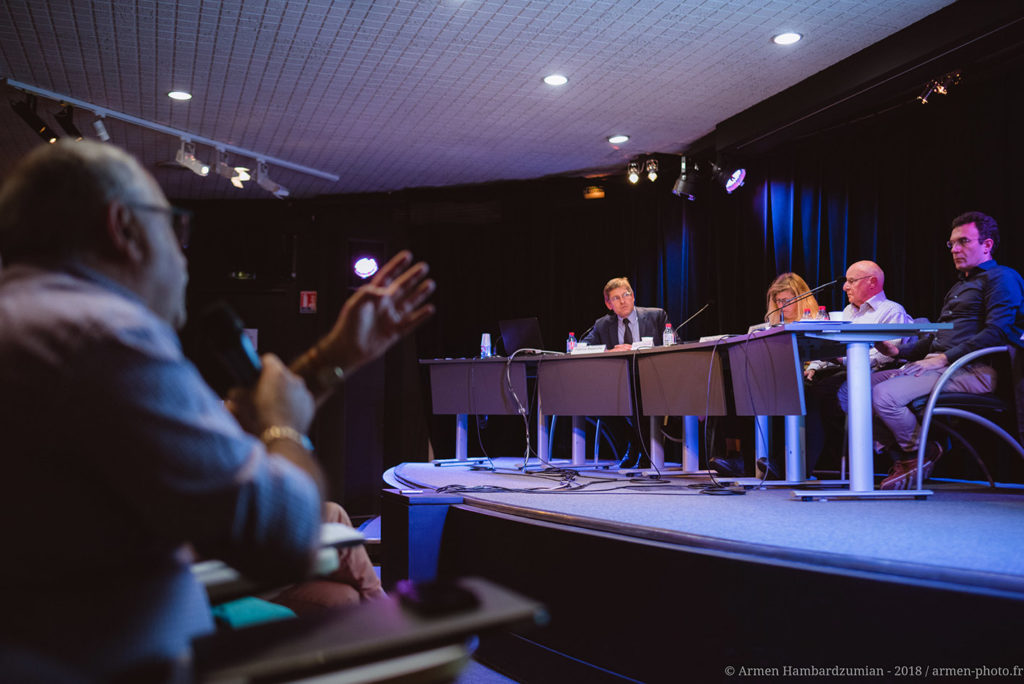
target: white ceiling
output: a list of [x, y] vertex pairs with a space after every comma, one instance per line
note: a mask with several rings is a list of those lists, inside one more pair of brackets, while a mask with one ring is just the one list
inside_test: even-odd
[[[527, 178], [622, 166], [635, 154], [678, 151], [736, 114], [950, 4], [952, 0], [400, 0], [390, 2], [309, 0], [215, 1], [197, 0], [5, 0], [0, 7], [0, 76], [160, 124], [339, 176], [337, 183], [271, 165], [271, 176], [300, 197]], [[157, 164], [173, 159], [178, 139], [108, 118], [105, 123], [115, 143], [125, 146], [150, 168], [171, 198], [267, 197], [255, 184], [239, 192], [220, 176], [203, 177]], [[40, 140], [7, 106], [0, 107], [0, 174]], [[794, 46], [779, 47], [769, 39], [781, 31], [798, 31], [806, 37]], [[53, 126], [57, 103], [40, 98], [38, 112]], [[567, 75], [569, 84], [558, 89], [541, 82], [552, 71]], [[92, 114], [78, 110], [75, 123], [92, 138]], [[165, 96], [172, 88], [193, 92], [191, 102], [175, 102]], [[631, 141], [616, 148], [605, 139], [622, 131]], [[198, 144], [197, 155], [210, 161], [214, 151]], [[252, 168], [251, 158], [232, 161]]]

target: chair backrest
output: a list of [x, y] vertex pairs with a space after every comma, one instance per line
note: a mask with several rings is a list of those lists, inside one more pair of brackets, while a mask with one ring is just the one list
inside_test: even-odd
[[1009, 374], [1012, 385], [1011, 391], [1007, 393], [1007, 398], [1013, 402], [1017, 426], [1017, 436], [1020, 443], [1024, 446], [1024, 351], [1010, 344]]

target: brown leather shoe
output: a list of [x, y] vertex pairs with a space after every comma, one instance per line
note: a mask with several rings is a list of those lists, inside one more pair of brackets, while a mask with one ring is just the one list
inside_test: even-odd
[[[914, 458], [895, 461], [887, 477], [880, 483], [879, 488], [883, 490], [910, 490], [916, 485], [917, 463], [917, 457]], [[936, 462], [943, 452], [942, 447], [936, 442], [932, 441], [927, 444], [922, 469], [922, 482], [928, 479]]]

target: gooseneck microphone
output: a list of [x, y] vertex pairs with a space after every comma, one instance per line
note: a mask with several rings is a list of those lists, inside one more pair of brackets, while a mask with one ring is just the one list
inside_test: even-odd
[[[790, 305], [813, 295], [818, 292], [824, 289], [839, 283], [841, 279], [835, 279], [814, 288], [805, 293], [798, 295], [786, 300], [781, 306], [769, 311], [764, 318], [765, 322], [769, 321], [771, 316], [775, 313], [781, 311]], [[773, 325], [780, 325], [784, 317], [780, 317], [780, 323]]]
[[700, 309], [695, 313], [688, 318], [674, 329], [674, 333], [678, 334], [678, 331], [706, 310], [711, 306], [714, 300], [710, 300]]

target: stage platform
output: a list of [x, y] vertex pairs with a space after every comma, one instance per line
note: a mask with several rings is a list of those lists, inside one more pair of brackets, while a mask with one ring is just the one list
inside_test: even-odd
[[890, 669], [901, 664], [1024, 666], [1017, 639], [1024, 624], [1024, 490], [932, 482], [930, 499], [802, 501], [788, 488], [743, 489], [744, 494], [704, 494], [709, 478], [677, 477], [667, 471], [659, 480], [603, 471], [521, 472], [522, 459], [495, 459], [496, 471], [408, 462], [388, 471], [385, 479], [394, 489], [458, 496], [442, 519], [437, 565], [439, 574], [480, 574], [544, 602], [553, 612], [547, 635], [512, 637], [495, 650], [516, 653], [511, 662], [544, 662], [540, 680], [523, 675], [525, 681], [543, 681], [551, 668], [566, 667], [568, 675], [591, 681], [678, 681], [679, 666], [704, 680], [730, 680], [726, 667], [877, 666]]

